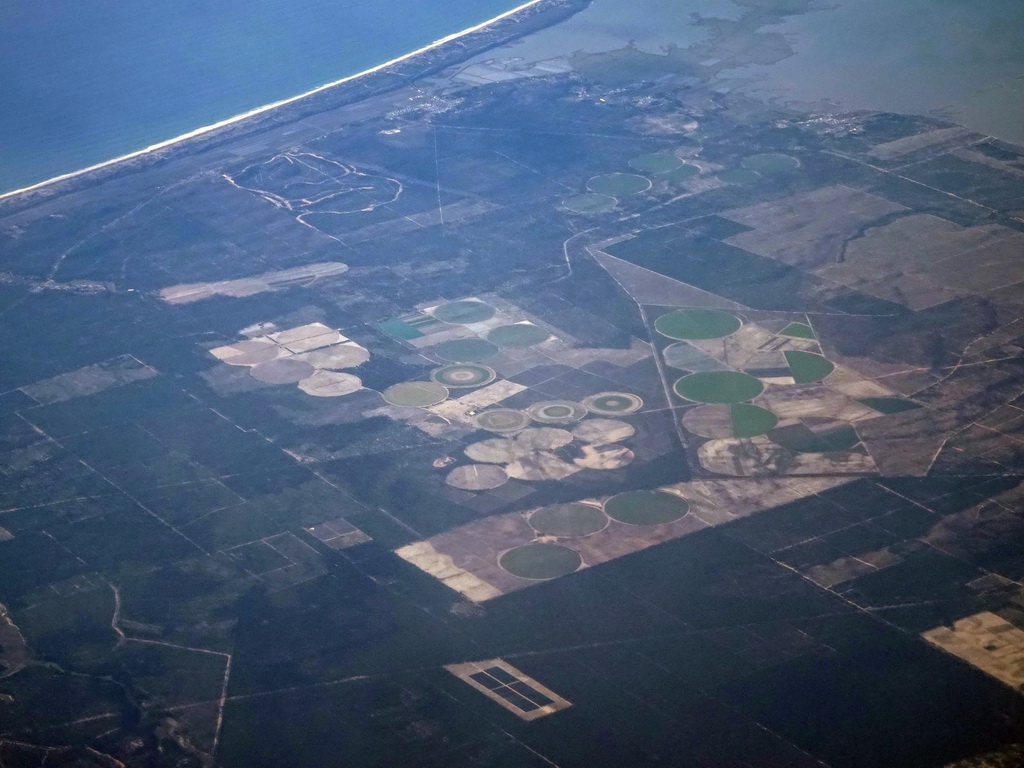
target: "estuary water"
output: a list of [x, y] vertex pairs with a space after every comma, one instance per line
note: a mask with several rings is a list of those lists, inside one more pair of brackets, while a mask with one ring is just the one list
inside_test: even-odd
[[522, 4], [523, 0], [155, 0], [5, 0], [0, 3], [0, 194], [117, 157], [362, 71], [483, 22]]
[[648, 53], [658, 53], [671, 44], [684, 48], [707, 40], [713, 28], [696, 24], [695, 17], [734, 20], [762, 9], [791, 9], [781, 23], [762, 28], [763, 33], [782, 33], [794, 54], [774, 64], [741, 66], [723, 71], [715, 85], [794, 105], [837, 110], [870, 110], [937, 115], [960, 123], [973, 130], [1024, 145], [1024, 0], [819, 0], [809, 12], [797, 13], [798, 3], [720, 0], [594, 0], [590, 6], [563, 23], [535, 33], [477, 58], [519, 57], [529, 62], [578, 52], [601, 53], [631, 44]]

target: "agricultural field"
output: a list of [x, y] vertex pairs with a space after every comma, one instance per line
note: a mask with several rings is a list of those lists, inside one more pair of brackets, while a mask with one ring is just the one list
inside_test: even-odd
[[723, 22], [717, 50], [579, 55], [546, 73], [491, 81], [453, 66], [380, 94], [68, 187], [60, 193], [0, 202], [0, 305], [6, 330], [0, 352], [0, 764], [110, 766], [807, 766], [941, 766], [1017, 746], [1024, 729], [1020, 660], [1024, 627], [1024, 325], [1023, 152], [939, 120], [872, 113], [813, 115], [708, 87], [704, 71], [725, 55], [767, 56], [783, 43], [762, 29], [786, 14], [753, 2], [743, 22]]

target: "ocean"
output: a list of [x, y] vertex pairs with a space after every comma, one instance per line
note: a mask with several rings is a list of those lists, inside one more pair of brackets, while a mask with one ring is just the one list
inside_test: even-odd
[[0, 4], [0, 194], [114, 158], [364, 70], [478, 24], [520, 5], [525, 0], [173, 0], [6, 0]]

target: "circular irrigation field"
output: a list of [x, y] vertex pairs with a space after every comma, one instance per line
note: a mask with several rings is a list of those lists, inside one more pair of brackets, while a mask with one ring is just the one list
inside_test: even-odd
[[531, 323], [516, 323], [495, 328], [487, 334], [487, 341], [499, 347], [510, 348], [524, 348], [536, 345], [550, 338], [550, 333], [545, 329]]
[[459, 388], [482, 386], [495, 380], [496, 374], [494, 370], [482, 365], [470, 363], [462, 363], [450, 365], [435, 369], [431, 372], [430, 376], [433, 381], [446, 387]]
[[582, 404], [572, 401], [559, 401], [547, 401], [539, 402], [527, 408], [527, 412], [532, 419], [540, 423], [555, 424], [567, 424], [579, 421], [586, 416], [587, 410]]
[[382, 396], [390, 405], [409, 407], [426, 407], [440, 403], [447, 398], [449, 393], [446, 387], [436, 382], [430, 381], [415, 381], [396, 384], [384, 390]]
[[719, 310], [697, 309], [680, 309], [659, 316], [655, 322], [655, 329], [664, 336], [679, 340], [704, 340], [724, 337], [736, 332], [741, 326], [741, 321], [732, 314]]
[[574, 438], [588, 444], [599, 446], [618, 443], [635, 435], [636, 430], [631, 424], [617, 420], [598, 418], [592, 418], [581, 422], [571, 431]]
[[675, 382], [674, 389], [678, 395], [693, 402], [720, 404], [740, 403], [751, 399], [762, 393], [764, 386], [757, 378], [745, 373], [730, 371], [695, 373], [683, 377]]
[[576, 213], [589, 215], [592, 214], [603, 213], [612, 210], [615, 206], [617, 201], [614, 197], [602, 194], [587, 193], [568, 198], [562, 201], [562, 205], [567, 209]]
[[608, 524], [608, 519], [603, 510], [595, 505], [578, 503], [557, 504], [539, 509], [530, 515], [529, 522], [538, 534], [561, 537], [582, 537], [601, 530]]
[[354, 393], [362, 388], [362, 381], [357, 377], [350, 374], [325, 370], [318, 370], [314, 374], [298, 383], [299, 389], [310, 395], [318, 397], [338, 397]]
[[761, 178], [760, 174], [755, 171], [744, 168], [738, 168], [724, 171], [717, 174], [717, 178], [723, 182], [736, 185], [746, 185], [755, 183]]
[[462, 300], [441, 305], [435, 308], [432, 313], [435, 318], [444, 322], [452, 324], [471, 324], [485, 321], [493, 317], [495, 313], [494, 308], [484, 302], [473, 300]]
[[704, 437], [717, 439], [726, 438], [745, 438], [766, 434], [778, 424], [778, 417], [769, 410], [747, 403], [734, 404], [710, 404], [691, 409], [682, 417], [682, 424], [689, 432]]
[[670, 182], [677, 182], [684, 181], [693, 177], [700, 173], [700, 168], [694, 165], [688, 163], [684, 163], [677, 168], [660, 175], [660, 178]]
[[556, 578], [576, 571], [582, 563], [582, 557], [575, 551], [562, 545], [546, 543], [534, 543], [515, 548], [504, 553], [499, 560], [499, 565], [511, 574], [522, 578], [534, 580], [544, 580]]
[[475, 338], [466, 338], [442, 342], [433, 348], [433, 352], [439, 359], [455, 363], [463, 363], [478, 362], [493, 356], [498, 352], [498, 348], [493, 344], [483, 339]]
[[643, 405], [643, 401], [639, 396], [624, 392], [603, 392], [584, 398], [583, 405], [589, 412], [601, 415], [625, 415], [638, 411]]
[[473, 418], [475, 425], [485, 430], [498, 433], [506, 433], [518, 431], [528, 426], [530, 419], [529, 415], [522, 411], [504, 408], [500, 408], [476, 414]]
[[681, 518], [689, 511], [689, 505], [687, 501], [678, 496], [662, 491], [636, 490], [618, 494], [605, 501], [604, 510], [607, 515], [616, 521], [632, 525], [656, 525], [672, 522]]
[[835, 367], [828, 359], [819, 354], [802, 351], [791, 351], [784, 352], [785, 358], [796, 383], [801, 384], [816, 382], [825, 378], [833, 372]]
[[309, 363], [319, 369], [326, 369], [333, 370], [356, 367], [370, 360], [370, 352], [363, 347], [353, 344], [338, 344], [321, 349], [312, 350], [298, 355], [299, 359]]
[[296, 383], [311, 376], [316, 370], [311, 364], [294, 358], [283, 358], [261, 363], [251, 368], [249, 372], [252, 377], [262, 382], [270, 384], [277, 384]]
[[760, 174], [774, 174], [797, 170], [801, 165], [798, 159], [788, 155], [777, 153], [764, 153], [748, 156], [742, 160], [741, 166], [746, 169], [754, 171]]
[[270, 341], [252, 340], [247, 340], [230, 345], [231, 355], [223, 358], [227, 364], [239, 366], [253, 366], [273, 360], [285, 354], [281, 346]]
[[472, 464], [455, 468], [446, 476], [446, 483], [450, 486], [463, 490], [476, 491], [493, 489], [499, 487], [508, 481], [508, 476], [502, 467], [491, 464]]
[[644, 173], [662, 174], [679, 168], [684, 163], [681, 159], [675, 155], [668, 153], [652, 153], [638, 156], [629, 160], [629, 165], [633, 168]]
[[592, 177], [587, 183], [588, 189], [594, 193], [611, 196], [626, 196], [640, 193], [650, 189], [652, 185], [648, 178], [633, 174], [613, 173]]

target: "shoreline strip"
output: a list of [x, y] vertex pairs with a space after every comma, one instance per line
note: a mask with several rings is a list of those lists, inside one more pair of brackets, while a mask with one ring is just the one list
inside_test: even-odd
[[1, 201], [123, 162], [158, 151], [299, 101], [330, 89], [391, 67], [470, 34], [483, 30], [494, 24], [548, 0], [528, 0], [521, 4], [490, 19], [439, 39], [427, 45], [362, 71], [316, 87], [300, 94], [258, 107], [238, 115], [210, 124], [132, 152], [78, 170], [59, 175], [16, 190], [0, 193]]

